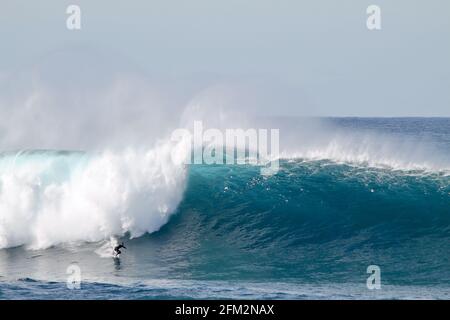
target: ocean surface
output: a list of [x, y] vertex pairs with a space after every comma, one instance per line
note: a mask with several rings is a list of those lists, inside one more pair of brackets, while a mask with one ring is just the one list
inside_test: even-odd
[[[271, 176], [262, 176], [257, 165], [191, 165], [180, 168], [165, 167], [166, 158], [148, 154], [143, 158], [127, 154], [122, 160], [110, 155], [93, 166], [91, 156], [81, 152], [37, 151], [5, 152], [0, 155], [0, 299], [207, 299], [224, 298], [253, 299], [450, 299], [450, 118], [325, 118], [327, 131], [282, 154], [279, 172]], [[380, 266], [381, 289], [369, 290], [366, 284], [369, 265]], [[80, 289], [67, 288], [68, 268], [74, 265], [81, 271]], [[120, 260], [110, 257], [111, 245], [122, 240], [126, 246]], [[295, 140], [295, 118], [280, 125], [280, 138], [289, 127], [290, 141]], [[150, 165], [148, 171], [135, 170]]]

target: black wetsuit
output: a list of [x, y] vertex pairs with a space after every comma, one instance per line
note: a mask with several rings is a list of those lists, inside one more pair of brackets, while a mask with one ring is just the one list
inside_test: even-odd
[[122, 254], [121, 253], [120, 249], [122, 248], [126, 249], [126, 247], [122, 244], [119, 245], [114, 248], [114, 252], [116, 253], [116, 255]]

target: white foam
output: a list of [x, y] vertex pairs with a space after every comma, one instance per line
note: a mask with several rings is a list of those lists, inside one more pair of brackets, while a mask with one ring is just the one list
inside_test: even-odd
[[[33, 249], [43, 248], [62, 243], [85, 241], [97, 241], [108, 239], [112, 236], [122, 236], [127, 233], [132, 237], [137, 237], [147, 232], [154, 232], [167, 222], [181, 200], [185, 186], [186, 176], [186, 169], [181, 165], [174, 164], [169, 157], [173, 146], [169, 143], [161, 143], [153, 149], [145, 151], [128, 150], [121, 153], [104, 152], [94, 157], [84, 166], [69, 165], [70, 173], [60, 169], [61, 159], [57, 161], [46, 161], [26, 160], [0, 172], [0, 248], [24, 245]], [[58, 176], [62, 170], [67, 176], [62, 179]]]
[[438, 149], [432, 145], [419, 140], [415, 140], [411, 138], [401, 137], [385, 134], [372, 132], [344, 131], [333, 132], [324, 127], [322, 132], [318, 132], [319, 137], [310, 137], [295, 144], [290, 144], [281, 153], [280, 157], [284, 159], [327, 160], [343, 163], [398, 170], [412, 171], [416, 170], [434, 172], [450, 172], [450, 160], [447, 154]]

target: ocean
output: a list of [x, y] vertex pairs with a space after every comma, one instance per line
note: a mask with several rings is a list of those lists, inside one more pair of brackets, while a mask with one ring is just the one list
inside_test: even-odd
[[[199, 165], [177, 166], [170, 164], [164, 147], [141, 155], [131, 151], [119, 156], [109, 152], [98, 157], [82, 152], [32, 150], [3, 152], [0, 156], [0, 299], [338, 299], [450, 299], [450, 118], [322, 118], [328, 130], [314, 130], [297, 135], [295, 128], [301, 124], [295, 119], [278, 119], [282, 149], [279, 172], [271, 176], [262, 176], [257, 165]], [[369, 289], [367, 268], [374, 265], [380, 268], [380, 289]], [[76, 266], [80, 272], [80, 288], [69, 289], [67, 282], [71, 275], [70, 266]], [[114, 244], [122, 241], [126, 246], [120, 259], [113, 259], [110, 253]]]

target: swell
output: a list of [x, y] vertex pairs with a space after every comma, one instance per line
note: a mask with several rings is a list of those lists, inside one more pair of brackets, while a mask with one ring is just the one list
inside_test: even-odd
[[281, 169], [277, 175], [268, 178], [260, 176], [257, 168], [249, 166], [193, 166], [190, 170], [189, 181], [185, 195], [174, 217], [152, 238], [168, 240], [179, 252], [189, 252], [190, 274], [202, 279], [206, 277], [219, 278], [274, 278], [331, 279], [342, 281], [353, 280], [364, 277], [365, 270], [369, 264], [381, 265], [386, 275], [391, 275], [394, 283], [411, 283], [412, 279], [418, 283], [450, 283], [449, 263], [450, 255], [445, 244], [450, 241], [450, 177], [438, 173], [410, 172], [352, 166], [326, 161], [291, 161], [281, 161]]
[[[229, 235], [228, 240], [243, 247], [256, 248], [267, 246], [295, 248], [297, 244], [316, 243], [353, 237], [364, 232], [376, 238], [376, 243], [386, 243], [413, 236], [430, 235], [437, 237], [449, 237], [450, 178], [445, 171], [397, 170], [362, 165], [358, 166], [326, 160], [297, 159], [281, 160], [280, 171], [271, 177], [263, 177], [256, 166], [192, 166], [188, 168], [172, 161], [173, 145], [161, 144], [153, 149], [144, 151], [129, 150], [121, 153], [104, 152], [99, 154], [58, 151], [24, 151], [16, 153], [3, 153], [0, 157], [0, 248], [23, 245], [36, 249], [68, 242], [93, 242], [127, 234], [132, 238], [159, 230], [175, 211], [199, 213], [197, 227], [203, 233]], [[189, 183], [186, 190], [187, 169], [189, 173]]]
[[[365, 270], [370, 263], [382, 266], [383, 273], [393, 284], [450, 284], [450, 257], [447, 244], [450, 239], [450, 177], [440, 173], [359, 167], [327, 161], [282, 160], [279, 173], [269, 177], [261, 176], [258, 166], [194, 165], [186, 169], [160, 166], [151, 156], [146, 162], [140, 162], [133, 156], [103, 155], [93, 171], [87, 170], [95, 160], [84, 154], [56, 153], [51, 156], [45, 153], [27, 153], [23, 166], [29, 170], [39, 167], [39, 157], [58, 159], [52, 162], [56, 169], [56, 162], [71, 163], [70, 180], [63, 179], [62, 185], [71, 180], [70, 195], [76, 190], [98, 207], [84, 207], [79, 212], [77, 205], [83, 197], [77, 196], [76, 202], [71, 202], [60, 193], [50, 198], [41, 196], [48, 187], [57, 188], [57, 174], [52, 175], [46, 183], [42, 177], [40, 183], [20, 185], [26, 195], [8, 202], [3, 182], [8, 180], [2, 174], [2, 210], [7, 203], [16, 205], [14, 214], [7, 215], [2, 211], [2, 238], [9, 241], [5, 246], [12, 246], [13, 242], [33, 248], [40, 248], [68, 242], [95, 242], [106, 239], [113, 235], [130, 235], [135, 238], [145, 233], [151, 234], [132, 241], [127, 256], [142, 262], [137, 274], [150, 277], [189, 278], [201, 280], [264, 279], [283, 279], [300, 278], [306, 281], [365, 281]], [[98, 180], [88, 180], [90, 184], [74, 184], [78, 170], [84, 177], [88, 171]], [[16, 155], [14, 171], [18, 179], [22, 170]], [[65, 203], [72, 211], [61, 205], [56, 212], [48, 205], [55, 202], [61, 204]], [[140, 171], [151, 166], [161, 175]], [[93, 252], [100, 244], [94, 243], [88, 246]], [[172, 205], [168, 211], [159, 211], [165, 205]], [[26, 206], [20, 207], [23, 198], [28, 201]], [[105, 193], [95, 193], [98, 185]], [[135, 172], [125, 164], [141, 169]], [[143, 183], [134, 191], [137, 182]], [[124, 224], [135, 220], [138, 224]], [[46, 250], [46, 255], [51, 255], [52, 250]], [[67, 224], [68, 216], [74, 219]], [[144, 194], [132, 194], [144, 190]], [[67, 155], [72, 160], [63, 160]], [[108, 206], [110, 200], [115, 206]]]
[[[180, 206], [181, 211], [195, 210], [204, 220], [208, 231], [220, 230], [224, 233], [234, 229], [245, 235], [253, 234], [245, 243], [259, 245], [277, 240], [291, 244], [298, 242], [321, 241], [353, 235], [363, 230], [381, 228], [387, 239], [402, 236], [417, 236], [430, 234], [445, 237], [449, 236], [450, 216], [450, 177], [444, 174], [413, 171], [406, 172], [364, 167], [358, 167], [326, 161], [283, 160], [277, 175], [267, 178], [259, 175], [257, 168], [249, 166], [199, 166], [191, 168], [189, 183], [184, 199]], [[239, 241], [234, 234], [229, 237]]]

